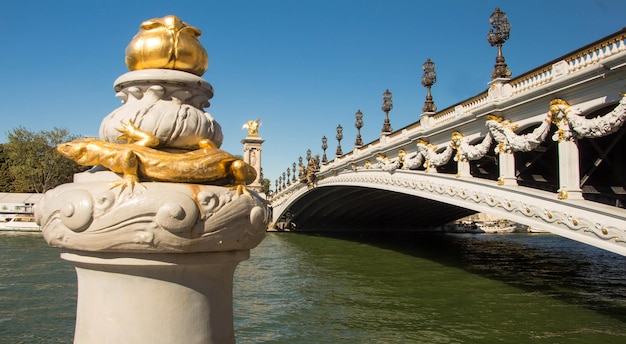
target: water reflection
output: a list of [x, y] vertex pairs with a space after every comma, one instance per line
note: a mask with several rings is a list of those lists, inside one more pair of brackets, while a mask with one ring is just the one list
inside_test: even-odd
[[264, 311], [265, 301], [257, 301], [255, 315], [248, 315], [253, 321], [237, 322], [237, 335], [242, 342], [303, 343], [456, 343], [483, 343], [487, 341], [556, 343], [561, 342], [623, 342], [626, 338], [626, 331], [622, 330], [626, 307], [626, 281], [623, 274], [626, 258], [551, 235], [428, 235], [408, 233], [355, 235], [310, 235], [282, 233], [271, 234], [248, 262], [243, 263], [237, 273], [238, 286], [250, 281], [247, 274], [258, 267], [263, 271], [281, 271], [281, 276], [268, 280], [260, 279], [235, 291], [239, 298], [236, 302], [236, 315], [246, 311], [246, 300], [254, 298], [255, 290], [279, 295], [280, 302], [271, 304], [271, 311]]

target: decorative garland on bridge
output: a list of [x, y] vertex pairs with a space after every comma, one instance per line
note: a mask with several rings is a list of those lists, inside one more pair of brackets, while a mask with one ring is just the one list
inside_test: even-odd
[[[494, 140], [498, 143], [494, 153], [528, 152], [537, 148], [546, 138], [552, 123], [556, 124], [559, 128], [552, 138], [556, 141], [569, 140], [581, 138], [596, 138], [611, 134], [619, 130], [626, 120], [626, 94], [622, 94], [622, 98], [616, 108], [604, 115], [589, 119], [585, 118], [580, 107], [572, 107], [566, 101], [557, 98], [550, 102], [550, 109], [541, 124], [530, 133], [521, 135], [514, 133], [518, 126], [500, 117], [489, 115], [485, 125], [489, 131], [480, 143], [471, 146], [468, 139], [458, 132], [453, 133], [450, 142], [442, 152], [437, 153], [437, 146], [421, 139], [417, 143], [417, 151], [410, 153], [401, 150], [397, 158], [389, 158], [381, 154], [377, 154], [377, 162], [373, 164], [366, 162], [364, 169], [382, 169], [386, 171], [393, 171], [397, 169], [405, 169], [416, 170], [423, 166], [427, 171], [432, 167], [442, 166], [449, 162], [455, 149], [454, 161], [463, 161], [476, 160], [485, 156]], [[353, 163], [352, 169], [356, 171], [360, 167]]]
[[529, 152], [537, 148], [545, 139], [550, 128], [550, 115], [549, 112], [546, 118], [541, 124], [541, 125], [530, 133], [522, 135], [517, 135], [514, 131], [518, 127], [508, 121], [504, 121], [501, 117], [489, 116], [486, 125], [489, 130], [489, 134], [498, 142], [498, 147], [496, 147], [496, 153], [504, 152], [509, 153], [513, 151]]
[[[621, 95], [622, 97], [615, 109], [603, 116], [599, 116], [588, 119], [582, 114], [583, 111], [578, 107], [572, 107], [565, 101], [561, 99], [555, 99], [550, 102], [550, 113], [552, 116], [552, 121], [560, 128], [553, 138], [555, 141], [568, 140], [583, 138], [596, 138], [609, 135], [619, 130], [624, 123], [626, 116], [626, 93]], [[573, 135], [572, 131], [577, 134]]]

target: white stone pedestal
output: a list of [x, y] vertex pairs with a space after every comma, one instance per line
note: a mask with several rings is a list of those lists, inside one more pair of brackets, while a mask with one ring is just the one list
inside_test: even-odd
[[[35, 215], [48, 245], [62, 249], [62, 258], [75, 264], [78, 282], [78, 296], [75, 343], [234, 343], [232, 293], [234, 270], [239, 262], [249, 257], [249, 251], [263, 240], [269, 219], [268, 205], [264, 198], [242, 185], [252, 173], [237, 171], [229, 156], [201, 146], [219, 148], [224, 139], [219, 123], [205, 110], [213, 96], [213, 87], [201, 77], [207, 68], [208, 56], [197, 39], [201, 32], [173, 16], [145, 21], [126, 51], [126, 60], [130, 70], [115, 81], [115, 91], [123, 104], [104, 118], [99, 129], [99, 141], [73, 141], [70, 157], [79, 164], [87, 166], [101, 165], [122, 173], [126, 180], [121, 183], [122, 176], [100, 167], [75, 175], [74, 183], [65, 184], [48, 191], [36, 206]], [[185, 153], [191, 151], [205, 153], [203, 163], [188, 162]], [[198, 184], [177, 183], [190, 174], [196, 175]], [[157, 173], [159, 177], [149, 177], [148, 170]], [[144, 147], [144, 156], [133, 151]], [[130, 136], [128, 126], [137, 126]], [[260, 172], [260, 147], [259, 154], [257, 176]], [[161, 152], [146, 151], [150, 146]], [[142, 178], [137, 185], [134, 178]]]
[[76, 327], [74, 343], [235, 343], [235, 338], [233, 326], [232, 295], [233, 274], [238, 262], [249, 258], [249, 250], [223, 252], [182, 254], [127, 254], [68, 251], [62, 253], [60, 257], [75, 264], [78, 280], [78, 294]]
[[239, 262], [248, 258], [250, 250], [262, 242], [269, 218], [266, 202], [256, 194], [240, 194], [232, 188], [205, 185], [147, 182], [135, 186], [135, 190], [110, 189], [111, 182], [119, 180], [119, 176], [107, 170], [77, 174], [74, 183], [62, 185], [46, 193], [36, 207], [36, 217], [43, 229], [43, 236], [50, 246], [62, 248], [62, 258], [73, 263], [77, 271], [78, 291], [75, 343], [234, 343], [232, 292], [234, 271]]

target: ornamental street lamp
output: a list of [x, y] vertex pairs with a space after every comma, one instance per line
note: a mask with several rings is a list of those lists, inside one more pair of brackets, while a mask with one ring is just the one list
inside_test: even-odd
[[279, 184], [278, 186], [279, 182], [278, 180], [279, 179], [275, 180], [275, 189], [277, 193], [279, 190]]
[[306, 153], [306, 157], [307, 163], [308, 164], [311, 159], [311, 151], [309, 148]]
[[356, 119], [355, 126], [357, 129], [357, 135], [355, 143], [355, 148], [361, 147], [363, 144], [361, 136], [360, 131], [363, 126], [363, 114], [359, 109], [355, 114]]
[[337, 133], [336, 138], [338, 140], [338, 144], [336, 152], [336, 158], [338, 158], [342, 156], [343, 154], [340, 143], [343, 137], [342, 130], [343, 132], [343, 129], [341, 125], [338, 125], [336, 129]]
[[393, 107], [392, 97], [392, 93], [387, 89], [383, 94], [382, 96], [383, 100], [383, 104], [381, 108], [385, 113], [385, 119], [381, 134], [383, 135], [387, 135], [391, 133], [392, 129], [390, 125], [389, 117], [388, 116], [389, 112]]
[[433, 101], [431, 93], [431, 86], [435, 84], [436, 80], [435, 63], [428, 58], [426, 62], [422, 65], [423, 73], [424, 71], [421, 81], [422, 85], [427, 88], [427, 94], [425, 103], [423, 109], [423, 113], [432, 113], [436, 112], [436, 107]]
[[496, 7], [489, 19], [489, 21], [492, 27], [487, 35], [487, 39], [491, 46], [497, 46], [498, 50], [498, 54], [496, 58], [496, 63], [494, 66], [494, 71], [491, 75], [492, 80], [499, 78], [510, 78], [512, 73], [508, 68], [502, 53], [502, 46], [509, 37], [511, 26], [505, 12], [500, 11], [499, 7]]
[[282, 174], [282, 185], [283, 189], [286, 188], [286, 174], [284, 171]]
[[282, 178], [283, 177], [279, 175], [278, 182], [278, 184], [279, 190], [283, 190]]
[[295, 183], [297, 181], [296, 176], [296, 165], [295, 161], [292, 165], [293, 179], [291, 180]]
[[322, 147], [323, 151], [322, 163], [325, 164], [327, 163], [326, 149], [328, 148], [327, 141], [328, 141], [326, 137], [327, 136], [323, 136], [322, 140], [322, 144], [321, 149]]
[[290, 185], [291, 183], [290, 174], [291, 176], [291, 169], [288, 167], [286, 170], [287, 180], [286, 178], [287, 185]]

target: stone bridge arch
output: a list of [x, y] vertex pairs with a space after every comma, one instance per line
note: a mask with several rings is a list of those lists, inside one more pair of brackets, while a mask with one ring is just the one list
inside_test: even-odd
[[626, 220], [626, 212], [606, 205], [584, 200], [567, 201], [556, 199], [553, 193], [522, 186], [502, 187], [491, 181], [474, 178], [458, 178], [451, 175], [399, 170], [392, 173], [380, 170], [365, 170], [339, 173], [320, 180], [316, 187], [310, 188], [303, 184], [273, 203], [273, 216], [274, 224], [290, 212], [294, 230], [310, 231], [339, 230], [418, 230], [433, 229], [450, 221], [478, 212], [485, 212], [523, 224], [547, 230], [555, 234], [579, 241], [626, 256], [626, 236], [622, 227]]

